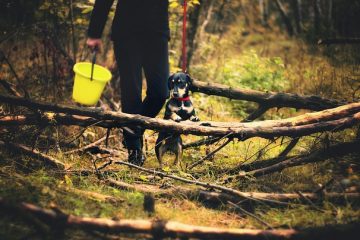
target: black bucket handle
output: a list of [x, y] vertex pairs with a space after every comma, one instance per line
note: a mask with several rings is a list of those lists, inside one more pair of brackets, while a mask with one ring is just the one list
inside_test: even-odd
[[91, 75], [90, 79], [92, 82], [93, 78], [94, 66], [96, 62], [96, 55], [98, 50], [96, 49], [98, 48], [94, 48], [92, 52], [93, 52], [92, 55], [92, 60], [91, 71]]

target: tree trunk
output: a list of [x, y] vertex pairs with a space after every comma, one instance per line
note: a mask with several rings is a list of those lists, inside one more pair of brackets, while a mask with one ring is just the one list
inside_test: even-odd
[[294, 30], [290, 19], [285, 9], [280, 0], [276, 0], [275, 2], [278, 9], [285, 25], [289, 36], [293, 36], [294, 34]]
[[259, 0], [259, 4], [260, 14], [261, 22], [263, 26], [268, 26], [268, 17], [269, 13], [268, 10], [268, 0]]
[[314, 25], [315, 35], [317, 35], [321, 34], [321, 11], [320, 0], [314, 0], [313, 5], [314, 3]]
[[190, 12], [189, 17], [189, 26], [187, 30], [187, 42], [188, 46], [187, 57], [187, 67], [188, 71], [190, 71], [190, 67], [193, 55], [196, 50], [197, 46], [195, 39], [197, 31], [198, 31], [199, 23], [199, 19], [202, 6], [203, 3], [201, 2], [200, 6], [196, 5], [194, 9]]
[[302, 1], [300, 0], [293, 0], [294, 11], [296, 27], [296, 31], [297, 33], [301, 33], [302, 31]]

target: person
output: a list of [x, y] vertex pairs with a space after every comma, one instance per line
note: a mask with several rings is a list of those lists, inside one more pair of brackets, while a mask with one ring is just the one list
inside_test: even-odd
[[[117, 63], [120, 76], [121, 107], [123, 112], [133, 114], [138, 114], [149, 117], [155, 117], [160, 111], [169, 95], [169, 91], [167, 87], [167, 81], [169, 74], [168, 42], [170, 37], [168, 14], [168, 0], [118, 0], [111, 28], [111, 39], [113, 42], [115, 56]], [[114, 0], [96, 0], [92, 13], [88, 29], [88, 36], [87, 43], [88, 47], [101, 49], [102, 42], [101, 37], [110, 10]], [[129, 153], [128, 162], [141, 166], [145, 162], [145, 157], [142, 151], [144, 130], [138, 127], [132, 127], [130, 131], [124, 130], [124, 144]], [[142, 101], [142, 69], [145, 75], [147, 86], [146, 97]]]

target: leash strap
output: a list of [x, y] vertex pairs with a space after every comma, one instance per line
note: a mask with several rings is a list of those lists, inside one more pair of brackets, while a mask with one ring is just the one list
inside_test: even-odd
[[183, 29], [182, 46], [182, 71], [185, 72], [186, 72], [187, 68], [187, 60], [186, 43], [186, 33], [187, 15], [187, 0], [183, 0]]

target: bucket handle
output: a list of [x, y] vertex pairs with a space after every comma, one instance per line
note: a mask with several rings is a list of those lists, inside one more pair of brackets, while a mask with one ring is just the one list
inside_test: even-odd
[[94, 48], [92, 52], [93, 52], [92, 55], [92, 60], [91, 71], [91, 75], [90, 79], [92, 82], [93, 78], [94, 66], [96, 62], [96, 60], [97, 48]]

